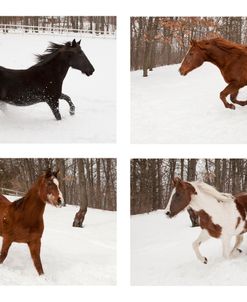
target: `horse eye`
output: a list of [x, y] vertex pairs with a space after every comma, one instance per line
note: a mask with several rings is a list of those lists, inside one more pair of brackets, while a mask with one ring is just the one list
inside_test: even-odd
[[192, 53], [188, 54], [191, 56], [194, 54]]

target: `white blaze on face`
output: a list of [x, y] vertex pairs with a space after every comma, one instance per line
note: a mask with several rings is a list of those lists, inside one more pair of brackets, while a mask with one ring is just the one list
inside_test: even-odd
[[59, 193], [59, 197], [61, 200], [61, 201], [63, 205], [64, 201], [62, 193], [59, 188], [59, 183], [58, 179], [54, 177], [53, 180], [54, 183], [57, 187]]
[[191, 46], [187, 51], [181, 63], [180, 64], [182, 65], [184, 61], [191, 49]]
[[169, 212], [170, 210], [170, 209], [172, 198], [176, 191], [176, 189], [175, 187], [172, 191], [171, 196], [170, 194], [170, 198], [165, 209], [165, 212]]
[[[58, 198], [60, 198], [61, 202], [61, 206], [64, 205], [64, 201], [62, 193], [59, 188], [59, 183], [57, 179], [57, 178], [54, 177], [52, 180], [55, 185], [56, 185], [58, 192]], [[56, 200], [54, 195], [51, 193], [49, 194], [47, 194], [47, 201], [55, 206], [57, 205], [57, 200]]]

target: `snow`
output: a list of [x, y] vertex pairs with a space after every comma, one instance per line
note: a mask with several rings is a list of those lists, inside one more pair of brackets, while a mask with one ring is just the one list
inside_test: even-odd
[[[226, 87], [226, 85], [217, 67], [209, 63], [204, 63], [200, 68], [196, 69], [184, 77], [179, 74], [178, 69], [180, 65], [173, 65], [156, 68], [151, 72], [147, 78], [142, 77], [142, 71], [131, 72], [131, 92], [132, 96], [131, 109], [131, 138], [133, 143], [243, 143], [247, 143], [247, 137], [244, 130], [247, 126], [247, 106], [243, 107], [236, 105], [236, 110], [225, 109], [223, 104], [219, 97], [220, 92]], [[247, 100], [247, 88], [242, 88], [240, 92], [238, 99], [243, 100]]]
[[244, 241], [242, 245], [243, 253], [238, 257], [228, 260], [224, 259], [222, 255], [222, 250], [221, 241], [213, 238], [202, 244], [200, 248], [202, 255], [207, 257], [208, 261], [206, 265], [197, 260], [192, 247], [192, 243], [198, 236], [200, 232], [200, 227], [194, 228], [190, 227], [190, 220], [186, 211], [172, 219], [167, 219], [163, 211], [160, 210], [147, 214], [136, 215], [131, 217], [131, 281], [132, 285], [228, 285], [247, 285], [246, 275], [247, 267], [246, 255], [247, 251], [247, 243]]
[[[41, 258], [45, 275], [40, 277], [37, 273], [34, 267], [26, 244], [14, 243], [11, 245], [8, 256], [2, 265], [0, 265], [0, 284], [3, 285], [116, 285], [116, 213], [112, 212], [88, 208], [84, 223], [84, 228], [76, 228], [72, 227], [73, 218], [79, 207], [68, 205], [62, 208], [57, 208], [47, 205], [45, 211], [44, 217], [45, 229], [42, 239], [41, 254]], [[17, 198], [12, 196], [11, 201]], [[3, 239], [0, 236], [0, 245]]]
[[[116, 139], [116, 40], [112, 39], [82, 38], [81, 47], [95, 68], [94, 74], [90, 77], [85, 76], [79, 71], [70, 68], [63, 84], [63, 93], [70, 96], [76, 107], [76, 112], [74, 116], [69, 115], [69, 106], [64, 100], [60, 100], [60, 110], [62, 117], [62, 121], [56, 121], [54, 116], [47, 104], [43, 103], [37, 104], [27, 107], [18, 107], [7, 105], [7, 111], [0, 110], [1, 127], [0, 138], [1, 142], [6, 143], [113, 143]], [[72, 40], [71, 36], [67, 37], [65, 35], [57, 36], [50, 35], [0, 34], [0, 45], [1, 49], [0, 66], [16, 69], [27, 68], [36, 63], [34, 54], [42, 54], [47, 47], [49, 41], [60, 43]]]

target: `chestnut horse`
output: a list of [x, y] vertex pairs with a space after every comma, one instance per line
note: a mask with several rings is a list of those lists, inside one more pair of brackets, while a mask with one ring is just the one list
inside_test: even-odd
[[[218, 192], [215, 188], [203, 182], [198, 181], [188, 182], [183, 181], [176, 177], [173, 181], [174, 187], [167, 205], [165, 212], [168, 217], [172, 218], [185, 209], [189, 207], [195, 211], [199, 217], [199, 224], [202, 230], [198, 238], [194, 241], [193, 246], [194, 251], [198, 259], [205, 264], [208, 262], [207, 258], [201, 255], [199, 248], [200, 244], [212, 237], [221, 239], [223, 246], [223, 256], [226, 258], [230, 258], [241, 252], [239, 247], [243, 240], [243, 235], [247, 230], [247, 193], [241, 193], [235, 196], [225, 193]], [[234, 247], [231, 249], [231, 238], [236, 235], [236, 241]]]
[[3, 263], [7, 255], [12, 242], [27, 243], [36, 269], [39, 275], [44, 274], [40, 257], [41, 239], [44, 228], [43, 216], [46, 204], [47, 203], [60, 208], [63, 204], [63, 197], [59, 187], [59, 183], [57, 179], [57, 172], [47, 171], [44, 175], [40, 176], [37, 181], [26, 194], [25, 196], [11, 203], [7, 198], [0, 194], [0, 234], [3, 238], [0, 259], [0, 263]]
[[226, 108], [235, 109], [234, 105], [227, 102], [226, 97], [230, 94], [230, 100], [234, 103], [243, 106], [247, 105], [247, 101], [240, 101], [236, 99], [240, 88], [241, 88], [247, 85], [247, 47], [221, 38], [215, 38], [213, 39], [197, 41], [193, 40], [190, 43], [191, 45], [181, 64], [179, 70], [180, 74], [185, 76], [191, 71], [200, 66], [205, 62], [209, 62], [215, 65], [219, 68], [224, 79], [227, 84], [226, 88], [220, 93], [220, 98]]

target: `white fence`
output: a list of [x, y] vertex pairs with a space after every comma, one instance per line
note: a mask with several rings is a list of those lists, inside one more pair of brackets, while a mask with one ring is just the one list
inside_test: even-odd
[[26, 193], [16, 190], [15, 190], [4, 188], [0, 188], [0, 193], [4, 195], [9, 195], [20, 196], [20, 197], [24, 195]]
[[4, 24], [0, 24], [0, 33], [23, 34], [23, 33], [28, 34], [32, 34], [53, 35], [63, 35], [73, 37], [83, 37], [106, 38], [115, 39], [116, 37], [116, 32], [108, 31], [100, 31], [85, 29], [75, 29], [63, 27], [46, 27], [38, 26], [22, 25]]

